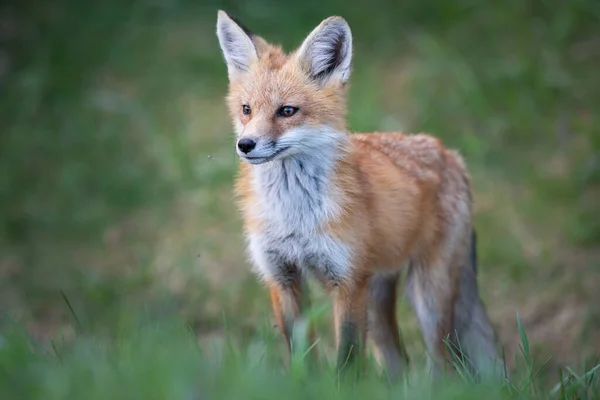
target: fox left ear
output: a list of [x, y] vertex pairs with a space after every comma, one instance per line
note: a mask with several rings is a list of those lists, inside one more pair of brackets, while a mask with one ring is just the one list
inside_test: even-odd
[[310, 33], [301, 46], [298, 51], [298, 61], [311, 78], [322, 84], [332, 78], [337, 78], [343, 83], [347, 82], [350, 76], [351, 71], [352, 51], [352, 36], [351, 31], [347, 23], [343, 18], [334, 16], [326, 19]]

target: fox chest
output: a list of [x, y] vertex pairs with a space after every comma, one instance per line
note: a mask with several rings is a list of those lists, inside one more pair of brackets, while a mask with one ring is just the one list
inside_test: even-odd
[[350, 252], [347, 246], [336, 238], [320, 229], [330, 218], [334, 218], [339, 213], [337, 203], [331, 194], [327, 169], [323, 167], [323, 162], [306, 159], [295, 159], [259, 166], [254, 177], [255, 196], [257, 200], [251, 212], [256, 219], [260, 221], [261, 230], [249, 236], [249, 250], [254, 265], [259, 274], [267, 279], [278, 280], [286, 280], [286, 274], [296, 273], [297, 270], [314, 273], [323, 283], [335, 283], [348, 275], [350, 264]]
[[346, 278], [350, 269], [350, 253], [346, 245], [330, 235], [319, 233], [310, 235], [300, 232], [280, 232], [267, 231], [260, 234], [250, 236], [250, 252], [257, 272], [265, 278], [276, 281], [284, 282], [299, 272], [312, 274], [322, 283], [335, 285]]

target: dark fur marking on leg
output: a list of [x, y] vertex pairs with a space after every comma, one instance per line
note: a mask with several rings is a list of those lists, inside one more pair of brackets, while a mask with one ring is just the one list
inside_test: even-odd
[[[287, 262], [282, 258], [278, 258], [277, 263], [278, 267], [275, 274], [274, 279], [281, 287], [286, 288], [290, 287], [299, 279], [301, 274], [300, 271], [295, 264]], [[273, 255], [278, 254], [274, 251], [267, 251], [268, 254]]]
[[338, 352], [338, 358], [337, 362], [338, 368], [342, 368], [347, 365], [349, 365], [355, 360], [359, 350], [359, 345], [358, 330], [356, 324], [350, 321], [344, 321], [340, 328], [340, 342]]

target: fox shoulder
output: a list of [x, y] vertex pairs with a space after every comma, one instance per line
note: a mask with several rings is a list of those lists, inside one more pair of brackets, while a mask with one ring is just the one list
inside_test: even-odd
[[356, 134], [352, 136], [353, 140], [365, 151], [375, 151], [381, 153], [390, 159], [394, 165], [418, 180], [435, 184], [439, 183], [441, 174], [443, 170], [445, 162], [445, 153], [447, 150], [438, 138], [425, 134], [381, 133], [380, 132], [365, 134]]

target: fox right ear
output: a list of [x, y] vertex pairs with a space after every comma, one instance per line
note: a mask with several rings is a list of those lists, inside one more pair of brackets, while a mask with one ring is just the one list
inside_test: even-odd
[[232, 17], [223, 11], [219, 10], [217, 24], [217, 34], [220, 44], [228, 69], [228, 74], [230, 79], [248, 70], [250, 65], [254, 62], [258, 60], [257, 50], [251, 38], [252, 33]]

